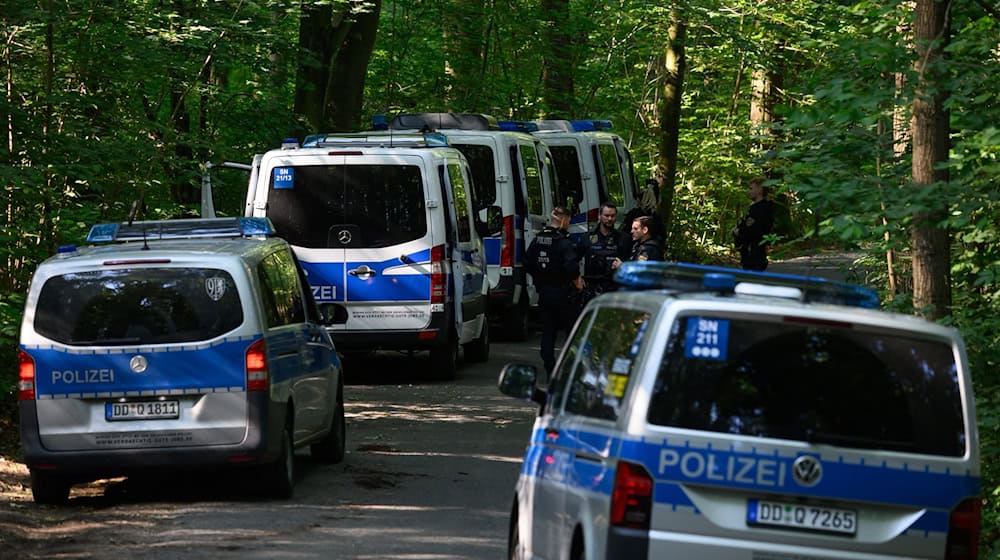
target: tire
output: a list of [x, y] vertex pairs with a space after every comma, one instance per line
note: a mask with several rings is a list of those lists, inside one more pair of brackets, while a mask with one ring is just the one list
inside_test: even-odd
[[471, 363], [482, 363], [488, 361], [490, 353], [490, 333], [489, 320], [484, 317], [482, 329], [479, 337], [467, 344], [463, 345], [464, 356], [465, 360]]
[[281, 443], [281, 452], [277, 460], [265, 468], [264, 478], [266, 491], [270, 496], [280, 499], [287, 499], [292, 497], [295, 483], [294, 452], [291, 426], [286, 426], [283, 431]]
[[523, 297], [521, 302], [514, 305], [503, 310], [501, 317], [501, 325], [503, 333], [505, 339], [513, 341], [522, 341], [526, 340], [528, 332], [528, 307]]
[[67, 480], [59, 476], [50, 473], [31, 470], [30, 474], [32, 495], [35, 503], [40, 504], [53, 505], [57, 505], [66, 503], [69, 496], [71, 485]]
[[346, 424], [343, 400], [343, 389], [341, 385], [338, 389], [338, 394], [336, 398], [336, 407], [333, 417], [329, 434], [319, 441], [310, 446], [311, 455], [315, 459], [324, 463], [335, 464], [342, 462], [345, 456], [346, 440]]
[[430, 351], [430, 377], [435, 380], [446, 381], [451, 381], [456, 379], [457, 375], [459, 344], [458, 346], [457, 338], [454, 334], [450, 334], [444, 344]]
[[509, 531], [507, 556], [508, 560], [523, 560], [524, 556], [521, 549], [518, 512], [518, 506], [515, 501], [510, 517], [510, 526]]

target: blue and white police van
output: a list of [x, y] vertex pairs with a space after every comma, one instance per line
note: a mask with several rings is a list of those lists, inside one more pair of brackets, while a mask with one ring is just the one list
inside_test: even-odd
[[441, 379], [453, 379], [457, 374], [460, 345], [467, 361], [486, 361], [489, 355], [488, 292], [485, 251], [473, 219], [471, 174], [466, 159], [440, 135], [428, 134], [395, 138], [387, 136], [346, 134], [312, 136], [300, 145], [294, 140], [254, 158], [245, 210], [247, 216], [267, 217], [298, 254], [318, 304], [331, 316], [330, 332], [341, 353], [358, 353], [376, 350], [429, 351], [431, 375]]
[[537, 296], [530, 278], [523, 270], [524, 251], [534, 238], [548, 223], [557, 182], [553, 157], [547, 146], [540, 139], [525, 132], [501, 131], [497, 120], [489, 115], [462, 113], [418, 113], [396, 115], [387, 125], [391, 131], [413, 131], [428, 129], [444, 134], [449, 144], [461, 151], [468, 161], [473, 180], [473, 207], [478, 221], [485, 225], [483, 240], [486, 251], [490, 316], [498, 320], [505, 337], [512, 340], [525, 340], [528, 330], [527, 324], [529, 305], [537, 305]]
[[35, 502], [58, 503], [67, 499], [73, 483], [158, 469], [219, 468], [257, 468], [257, 489], [278, 497], [290, 497], [295, 481], [293, 448], [311, 444], [313, 458], [336, 463], [344, 457], [345, 429], [341, 363], [289, 244], [273, 235], [272, 225], [263, 218], [223, 218], [212, 220], [179, 220], [100, 224], [93, 227], [85, 247], [67, 246], [38, 266], [28, 292], [19, 341], [19, 405], [24, 460], [29, 469]]
[[534, 366], [508, 364], [498, 381], [502, 392], [540, 404], [516, 488], [509, 533], [509, 557], [538, 559], [667, 558], [728, 559], [976, 559], [980, 520], [980, 466], [973, 390], [964, 343], [958, 331], [914, 317], [878, 311], [878, 295], [865, 288], [810, 278], [661, 262], [624, 264], [616, 276], [625, 289], [593, 299], [584, 310], [562, 352], [548, 387], [537, 387]]
[[614, 125], [608, 120], [541, 120], [537, 121], [500, 121], [500, 129], [525, 131], [542, 140], [550, 150], [559, 180], [552, 194], [552, 204], [570, 209], [572, 213], [570, 232], [574, 239], [582, 239], [599, 224], [600, 206], [606, 201], [614, 202], [618, 209], [619, 221], [638, 204], [640, 195], [631, 155], [624, 140], [612, 131]]

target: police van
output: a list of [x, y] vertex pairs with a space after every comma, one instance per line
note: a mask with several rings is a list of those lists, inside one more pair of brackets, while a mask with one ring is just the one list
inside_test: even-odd
[[552, 195], [553, 204], [570, 209], [573, 214], [570, 227], [570, 234], [578, 241], [599, 224], [600, 207], [606, 201], [611, 201], [618, 207], [620, 219], [639, 202], [639, 192], [632, 157], [623, 139], [612, 131], [612, 123], [607, 120], [541, 120], [537, 121], [500, 121], [500, 129], [527, 131], [544, 142], [550, 148], [559, 181]]
[[445, 135], [449, 144], [460, 150], [469, 162], [473, 180], [473, 206], [477, 219], [485, 225], [483, 240], [486, 249], [487, 271], [490, 287], [490, 315], [499, 320], [506, 339], [523, 340], [527, 335], [528, 306], [537, 304], [537, 295], [529, 277], [523, 270], [524, 250], [547, 223], [557, 183], [552, 155], [543, 141], [524, 132], [501, 131], [496, 119], [488, 115], [461, 113], [420, 113], [396, 115], [386, 127], [393, 131], [410, 131], [432, 129]]
[[74, 483], [154, 469], [256, 467], [260, 489], [279, 497], [290, 497], [295, 481], [293, 448], [311, 444], [313, 458], [336, 463], [344, 457], [345, 429], [341, 363], [293, 253], [264, 218], [212, 220], [181, 220], [102, 224], [92, 227], [87, 247], [67, 246], [38, 266], [27, 295], [19, 346], [19, 397], [23, 456], [31, 475], [31, 487], [36, 503], [56, 503], [66, 500]]
[[879, 311], [875, 292], [851, 285], [803, 277], [659, 262], [624, 264], [616, 276], [625, 289], [595, 298], [584, 310], [562, 352], [548, 387], [538, 388], [534, 366], [508, 364], [498, 382], [505, 394], [536, 401], [540, 406], [516, 488], [509, 533], [510, 557], [543, 559], [660, 558], [771, 559], [976, 558], [980, 519], [980, 466], [973, 390], [964, 343], [956, 330], [913, 317]]
[[466, 158], [440, 135], [430, 134], [396, 138], [373, 135], [322, 135], [308, 138], [301, 146], [293, 140], [254, 159], [244, 214], [270, 218], [279, 234], [291, 244], [305, 269], [317, 303], [331, 315], [330, 333], [342, 353], [357, 353], [375, 350], [430, 351], [430, 374], [443, 380], [456, 377], [460, 345], [464, 348], [464, 358], [472, 363], [489, 359], [489, 325], [486, 319], [488, 288], [485, 251], [473, 220], [471, 175]]

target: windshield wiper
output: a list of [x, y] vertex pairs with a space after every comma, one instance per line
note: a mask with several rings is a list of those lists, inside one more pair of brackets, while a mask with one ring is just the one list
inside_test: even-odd
[[811, 443], [819, 443], [835, 445], [841, 445], [856, 446], [873, 449], [911, 450], [916, 447], [912, 441], [891, 440], [879, 439], [875, 438], [822, 432], [807, 429], [804, 433], [805, 440]]
[[122, 345], [132, 344], [137, 345], [142, 342], [142, 337], [121, 337], [119, 338], [108, 338], [88, 340], [75, 340], [70, 344], [77, 346], [99, 346]]

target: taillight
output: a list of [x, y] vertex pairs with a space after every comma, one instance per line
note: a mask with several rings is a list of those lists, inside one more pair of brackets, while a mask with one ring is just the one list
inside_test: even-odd
[[443, 245], [439, 245], [431, 248], [431, 267], [430, 300], [431, 304], [441, 304], [445, 303], [446, 289], [445, 258], [445, 249]]
[[978, 548], [981, 514], [981, 498], [970, 498], [961, 502], [951, 513], [946, 548], [945, 560], [976, 560], [978, 556]]
[[500, 258], [500, 267], [511, 267], [514, 265], [515, 245], [516, 241], [514, 225], [514, 215], [504, 217], [503, 222], [503, 243]]
[[249, 346], [246, 352], [245, 365], [246, 369], [247, 391], [267, 391], [269, 388], [269, 377], [266, 353], [266, 346], [264, 340], [260, 339]]
[[35, 366], [33, 358], [28, 354], [22, 350], [18, 350], [19, 368], [19, 380], [18, 385], [19, 391], [18, 395], [19, 400], [35, 400]]
[[613, 526], [649, 530], [652, 508], [653, 480], [644, 467], [640, 465], [621, 461], [618, 465], [615, 476], [615, 482], [611, 500], [611, 510], [610, 521]]

